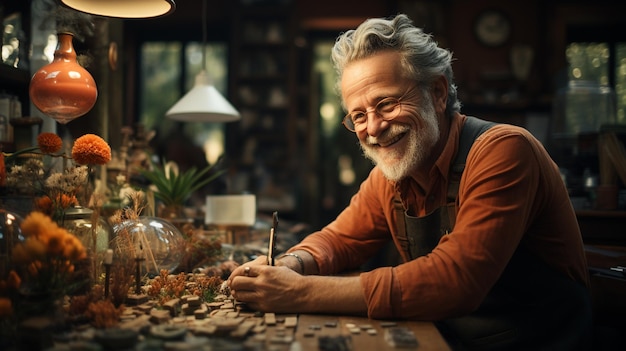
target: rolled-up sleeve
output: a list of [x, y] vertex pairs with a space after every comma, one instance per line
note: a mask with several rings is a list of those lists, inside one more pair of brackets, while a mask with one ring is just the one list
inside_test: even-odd
[[393, 301], [400, 301], [402, 297], [401, 290], [393, 287], [398, 284], [394, 282], [395, 278], [391, 267], [385, 267], [361, 274], [361, 284], [368, 306], [368, 317], [375, 319], [387, 319], [399, 314], [393, 307], [399, 308], [400, 306]]

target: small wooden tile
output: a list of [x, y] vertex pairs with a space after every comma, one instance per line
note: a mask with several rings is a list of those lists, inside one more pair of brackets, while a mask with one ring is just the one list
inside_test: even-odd
[[284, 326], [287, 328], [294, 328], [297, 326], [298, 322], [298, 317], [296, 316], [287, 316], [289, 317], [285, 317], [285, 319]]
[[269, 326], [273, 326], [277, 323], [275, 314], [273, 313], [265, 313], [264, 318], [265, 324]]

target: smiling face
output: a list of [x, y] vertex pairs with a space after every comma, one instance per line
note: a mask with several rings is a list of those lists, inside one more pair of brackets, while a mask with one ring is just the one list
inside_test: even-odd
[[355, 61], [346, 66], [341, 77], [341, 89], [344, 102], [349, 113], [356, 110], [369, 111], [381, 100], [387, 97], [402, 97], [401, 111], [397, 117], [388, 121], [370, 111], [367, 116], [367, 128], [356, 133], [365, 156], [373, 161], [388, 179], [397, 181], [407, 176], [414, 171], [425, 167], [440, 138], [438, 116], [444, 114], [440, 104], [432, 102], [441, 100], [437, 97], [422, 93], [422, 89], [416, 86], [416, 81], [405, 76], [400, 64], [400, 54], [390, 51], [380, 53], [373, 56]]

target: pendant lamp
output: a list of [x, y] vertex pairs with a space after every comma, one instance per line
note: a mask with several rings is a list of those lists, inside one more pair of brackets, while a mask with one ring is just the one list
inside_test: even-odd
[[29, 96], [32, 102], [41, 112], [62, 124], [66, 124], [75, 119], [84, 115], [93, 108], [96, 102], [98, 93], [95, 81], [91, 74], [78, 63], [72, 41], [74, 35], [67, 33], [58, 33], [58, 46], [54, 54], [54, 60], [34, 73], [29, 84]]
[[240, 114], [218, 91], [212, 83], [206, 70], [206, 55], [205, 51], [206, 41], [206, 13], [207, 11], [206, 0], [203, 0], [202, 24], [203, 28], [202, 62], [203, 68], [196, 77], [194, 87], [166, 112], [166, 116], [174, 120], [186, 122], [232, 122], [240, 119]]
[[173, 13], [176, 7], [174, 0], [58, 0], [60, 4], [72, 9], [89, 14], [107, 17], [122, 18], [151, 18], [164, 16]]

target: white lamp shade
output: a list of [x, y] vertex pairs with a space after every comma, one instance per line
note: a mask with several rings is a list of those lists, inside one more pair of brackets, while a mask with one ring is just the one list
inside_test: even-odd
[[256, 196], [251, 194], [243, 195], [214, 195], [206, 197], [205, 220], [205, 224], [235, 226], [250, 226], [254, 225], [256, 216]]
[[78, 11], [100, 16], [120, 18], [150, 18], [162, 16], [172, 13], [176, 7], [174, 0], [59, 0], [61, 4]]
[[203, 69], [196, 77], [195, 86], [173, 106], [165, 113], [167, 117], [175, 120], [187, 122], [232, 122], [240, 119], [240, 114], [217, 90], [210, 82], [208, 75]]

